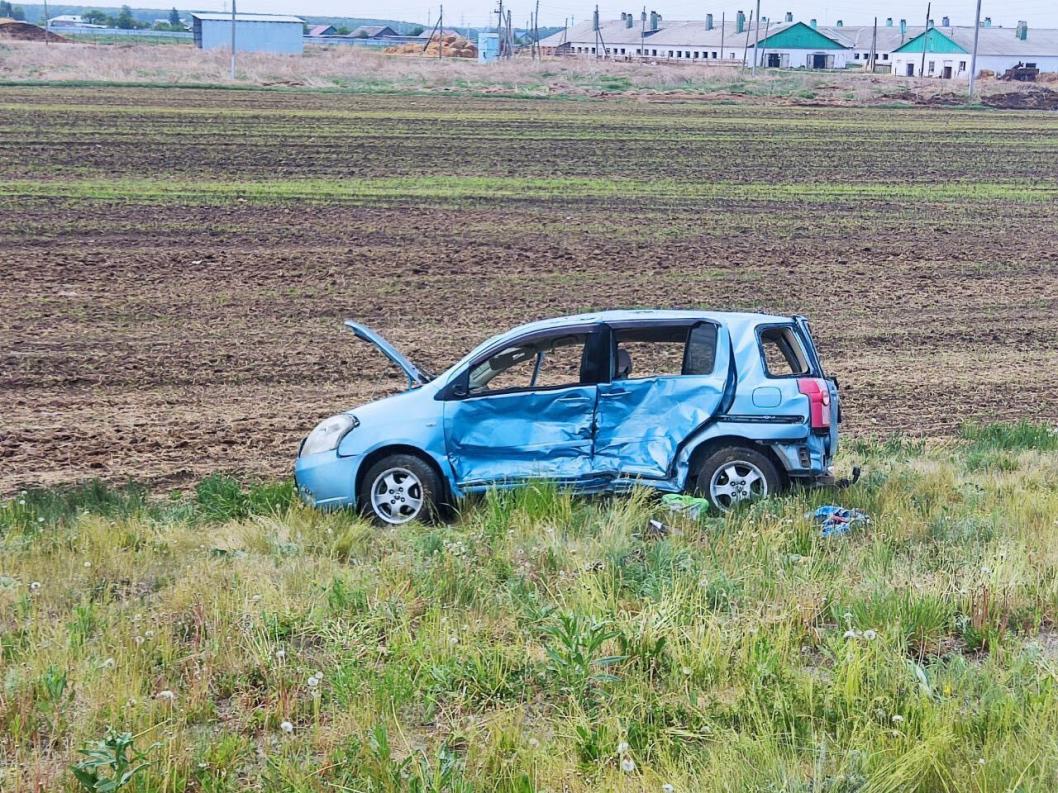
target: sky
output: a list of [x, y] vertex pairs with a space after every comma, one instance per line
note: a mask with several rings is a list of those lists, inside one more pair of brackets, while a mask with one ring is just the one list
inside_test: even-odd
[[[237, 9], [242, 12], [397, 19], [424, 24], [437, 18], [439, 0], [387, 0], [383, 3], [341, 0], [237, 0]], [[846, 24], [871, 24], [876, 14], [883, 23], [886, 17], [905, 18], [914, 26], [925, 22], [926, 0], [879, 0], [873, 3], [860, 0], [761, 0], [761, 16], [777, 19], [790, 10], [796, 19], [816, 18], [820, 24], [832, 24], [841, 18]], [[982, 0], [982, 17], [991, 16], [994, 25], [1015, 26], [1018, 20], [1026, 19], [1031, 27], [1058, 28], [1058, 0]], [[755, 0], [701, 0], [653, 0], [646, 10], [656, 10], [668, 19], [702, 19], [710, 11], [718, 19], [723, 11], [731, 19], [740, 8], [748, 13], [755, 8]], [[444, 0], [445, 24], [480, 26], [487, 24], [496, 7], [496, 0]], [[595, 2], [580, 0], [540, 0], [540, 25], [563, 25], [566, 18], [582, 21], [590, 19]], [[976, 0], [934, 0], [931, 15], [938, 25], [946, 14], [953, 24], [973, 25]], [[639, 14], [643, 7], [641, 0], [638, 6], [613, 0], [603, 0], [598, 4], [603, 18], [618, 18], [623, 10]], [[535, 0], [505, 0], [505, 6], [511, 7], [515, 24], [523, 24], [533, 10]], [[227, 10], [229, 0], [195, 0], [195, 8], [203, 10]]]

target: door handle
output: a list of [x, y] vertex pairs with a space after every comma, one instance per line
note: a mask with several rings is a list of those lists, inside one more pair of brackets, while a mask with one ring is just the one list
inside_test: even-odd
[[608, 398], [622, 396], [626, 395], [630, 392], [622, 390], [623, 391], [600, 392], [599, 396], [602, 398]]

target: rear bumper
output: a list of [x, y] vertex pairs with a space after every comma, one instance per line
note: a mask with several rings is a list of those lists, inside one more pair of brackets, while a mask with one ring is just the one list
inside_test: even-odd
[[308, 505], [323, 509], [350, 507], [356, 507], [355, 482], [359, 458], [339, 457], [335, 450], [305, 457], [299, 457], [295, 462], [294, 475], [297, 492], [302, 501]]
[[795, 441], [776, 442], [769, 444], [779, 458], [788, 476], [802, 480], [818, 481], [825, 485], [828, 477], [833, 481], [832, 458], [829, 449], [829, 437], [811, 434], [806, 437]]

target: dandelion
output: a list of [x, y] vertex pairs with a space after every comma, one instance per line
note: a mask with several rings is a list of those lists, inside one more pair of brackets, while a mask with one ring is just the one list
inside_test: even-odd
[[108, 657], [102, 662], [101, 667], [107, 669], [112, 669], [115, 665], [115, 661], [113, 657]]
[[37, 522], [41, 524], [45, 523], [45, 519], [42, 515], [41, 517], [38, 517]]
[[629, 744], [625, 741], [620, 741], [617, 747], [617, 751], [618, 755], [623, 755], [627, 753], [630, 749]]
[[863, 633], [864, 638], [868, 640], [868, 641], [873, 640], [877, 637], [876, 631], [872, 629], [868, 629]]
[[844, 639], [855, 639], [858, 633], [854, 630], [850, 629], [844, 632]]
[[31, 592], [37, 592], [41, 587], [41, 583], [38, 581], [34, 581], [30, 583], [29, 588]]
[[142, 636], [138, 635], [134, 637], [134, 641], [137, 646], [139, 646], [143, 644], [144, 640]]
[[669, 783], [662, 784], [662, 793], [674, 793], [675, 789], [673, 785]]
[[171, 702], [175, 701], [175, 695], [173, 691], [169, 690], [164, 690], [156, 693], [156, 698], [166, 701]]
[[23, 499], [19, 499], [18, 501], [18, 505], [20, 506], [24, 506], [26, 505], [26, 501]]
[[314, 674], [308, 678], [307, 683], [308, 687], [314, 689], [318, 686], [320, 682], [320, 678]]
[[636, 767], [634, 760], [630, 757], [624, 757], [621, 761], [621, 769], [626, 773], [631, 773], [635, 771]]
[[982, 766], [986, 764], [986, 762], [985, 758], [981, 757], [982, 758], [979, 758], [977, 762], [979, 766]]
[[281, 730], [285, 733], [290, 734], [293, 732], [294, 728], [293, 724], [289, 721], [285, 720], [279, 725]]
[[534, 737], [529, 739], [528, 744], [531, 749], [535, 749], [539, 748], [540, 744], [539, 740]]
[[144, 632], [144, 636], [146, 639], [150, 639], [154, 637], [154, 631], [150, 630], [148, 630]]
[[681, 669], [681, 673], [685, 676], [689, 676], [692, 674], [692, 670], [690, 667], [684, 666]]
[[280, 648], [275, 651], [275, 656], [278, 660], [282, 661], [284, 659], [286, 654], [284, 650]]
[[853, 616], [851, 612], [845, 612], [843, 616], [844, 621], [848, 624], [852, 624]]
[[458, 637], [453, 635], [449, 639], [450, 646], [451, 645], [457, 645], [459, 641]]
[[894, 714], [892, 717], [892, 722], [895, 724], [899, 724], [903, 722], [904, 718], [898, 714]]
[[91, 562], [86, 560], [83, 564], [84, 568], [86, 568], [86, 569], [91, 567]]
[[261, 594], [256, 594], [251, 597], [251, 601], [255, 603], [259, 602], [262, 598]]

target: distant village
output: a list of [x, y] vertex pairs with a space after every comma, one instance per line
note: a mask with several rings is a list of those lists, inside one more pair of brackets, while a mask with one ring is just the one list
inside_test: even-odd
[[[512, 31], [510, 21], [490, 29], [451, 28], [438, 19], [433, 25], [362, 25], [350, 28], [328, 24], [309, 24], [297, 15], [193, 12], [185, 18], [174, 8], [167, 17], [149, 23], [132, 19], [127, 5], [116, 18], [97, 11], [57, 15], [46, 20], [50, 32], [73, 36], [142, 34], [149, 27], [151, 36], [190, 38], [198, 48], [232, 48], [233, 34], [237, 50], [301, 54], [306, 45], [374, 47], [393, 52], [492, 60], [527, 55], [552, 57], [797, 70], [858, 70], [907, 77], [968, 80], [972, 72], [1027, 81], [1058, 72], [1058, 29], [1033, 28], [1027, 19], [1012, 26], [993, 25], [990, 17], [982, 18], [978, 25], [954, 22], [948, 15], [911, 24], [906, 19], [876, 18], [872, 24], [820, 24], [816, 19], [798, 20], [791, 10], [776, 18], [738, 11], [731, 15], [707, 13], [702, 20], [666, 20], [661, 12], [622, 13], [619, 19], [600, 19], [598, 11], [589, 19], [541, 36], [533, 26]], [[14, 15], [9, 1], [0, 0], [0, 15]]]

